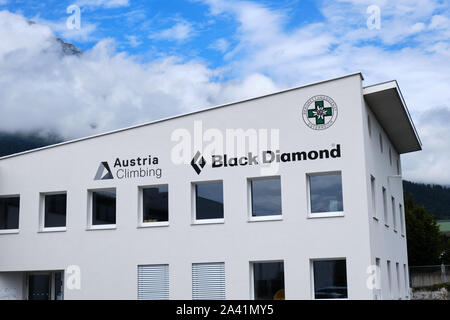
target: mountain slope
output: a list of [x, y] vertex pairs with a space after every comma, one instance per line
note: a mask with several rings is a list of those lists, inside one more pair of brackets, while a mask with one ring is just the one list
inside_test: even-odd
[[0, 132], [0, 156], [4, 156], [33, 149], [57, 143], [64, 141], [62, 138], [56, 135], [52, 135], [42, 136], [36, 133], [10, 133]]
[[450, 188], [445, 186], [416, 183], [408, 181], [403, 181], [404, 193], [407, 198], [411, 193], [415, 203], [419, 205], [424, 206], [427, 212], [435, 216], [435, 218], [439, 220], [444, 219], [450, 219]]

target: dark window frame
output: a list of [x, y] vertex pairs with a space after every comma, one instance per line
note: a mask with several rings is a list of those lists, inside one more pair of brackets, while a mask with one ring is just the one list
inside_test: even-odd
[[[283, 196], [282, 189], [281, 176], [277, 175], [273, 176], [253, 177], [247, 179], [248, 197], [248, 215], [250, 221], [281, 219], [283, 216]], [[280, 193], [279, 195], [280, 199], [280, 204], [279, 202], [280, 208], [279, 213], [260, 215], [254, 215], [254, 199], [253, 182], [258, 181], [263, 181], [266, 180], [278, 180], [280, 187], [279, 186]]]
[[[6, 226], [6, 222], [4, 227], [0, 228], [0, 234], [3, 233], [17, 233], [20, 229], [20, 221], [21, 201], [21, 196], [18, 194], [14, 195], [4, 195], [0, 196], [0, 199], [5, 200], [10, 200], [15, 199], [13, 200], [18, 200], [17, 206], [18, 208], [17, 216], [15, 219], [14, 223], [16, 223], [18, 227], [12, 228], [7, 228]], [[3, 219], [3, 217], [0, 218]], [[3, 220], [2, 223], [3, 225]]]
[[257, 295], [256, 292], [257, 288], [256, 288], [255, 267], [255, 265], [264, 265], [277, 263], [281, 263], [282, 265], [283, 270], [282, 285], [283, 288], [278, 290], [277, 292], [281, 290], [283, 290], [283, 299], [285, 299], [286, 284], [285, 265], [285, 261], [283, 260], [262, 260], [258, 261], [252, 261], [250, 262], [251, 274], [251, 298], [254, 300], [260, 300], [265, 298], [259, 298], [260, 294]]
[[44, 300], [64, 300], [65, 270], [50, 270], [48, 271], [39, 271], [25, 272], [24, 295], [25, 300], [30, 300], [30, 291], [32, 288], [30, 281], [30, 277], [39, 276], [49, 276], [48, 288], [48, 292], [47, 299], [41, 299]]
[[[167, 184], [153, 184], [155, 185], [151, 185], [139, 186], [139, 226], [143, 227], [158, 226], [165, 226], [169, 224], [170, 218], [169, 185]], [[146, 222], [144, 221], [145, 215], [145, 190], [158, 188], [159, 189], [164, 187], [167, 188], [167, 220], [163, 221], [150, 221]]]
[[[47, 231], [62, 231], [66, 230], [67, 226], [67, 222], [68, 204], [68, 196], [66, 191], [59, 191], [57, 192], [49, 192], [41, 193], [41, 205], [42, 207], [40, 211], [41, 215], [40, 230], [44, 232]], [[58, 196], [60, 195], [65, 195], [66, 197], [65, 202], [66, 200], [65, 209], [65, 222], [64, 226], [60, 226], [48, 227], [46, 225], [46, 214], [47, 204], [46, 202], [47, 196]]]
[[[345, 209], [344, 204], [344, 188], [343, 173], [340, 169], [335, 171], [330, 171], [318, 172], [306, 173], [307, 197], [308, 217], [312, 218], [317, 217], [327, 217], [340, 216], [344, 216]], [[336, 175], [339, 174], [341, 179], [340, 179], [342, 210], [333, 211], [329, 211], [313, 212], [312, 207], [311, 184], [310, 177], [315, 177], [331, 175]]]
[[[108, 188], [92, 189], [88, 190], [89, 196], [89, 207], [88, 228], [89, 230], [104, 229], [112, 229], [116, 228], [117, 220], [117, 188], [113, 187], [114, 188]], [[109, 191], [114, 191], [115, 195], [114, 216], [114, 223], [103, 224], [95, 223], [94, 222], [94, 218], [95, 212], [94, 208], [95, 194], [98, 193], [104, 192], [108, 192]]]
[[[224, 188], [224, 184], [223, 180], [208, 180], [206, 181], [199, 181], [191, 183], [192, 195], [192, 224], [201, 224], [220, 223], [224, 223], [225, 215], [225, 205]], [[197, 200], [198, 186], [202, 185], [207, 185], [210, 184], [221, 184], [222, 188], [222, 217], [214, 218], [210, 218], [198, 219], [197, 213], [198, 205]]]
[[[312, 259], [310, 260], [311, 264], [311, 270], [312, 298], [316, 300], [343, 300], [348, 299], [348, 278], [349, 280], [348, 273], [348, 263], [347, 258], [343, 257], [337, 257], [333, 258], [324, 258]], [[339, 261], [344, 261], [345, 265], [345, 280], [346, 284], [345, 289], [345, 296], [343, 297], [326, 297], [318, 298], [317, 296], [316, 279], [317, 274], [315, 268], [315, 263], [318, 262], [336, 262]], [[334, 293], [336, 295], [340, 293]]]

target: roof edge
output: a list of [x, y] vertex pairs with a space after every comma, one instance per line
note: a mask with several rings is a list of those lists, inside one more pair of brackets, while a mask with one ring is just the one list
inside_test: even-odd
[[422, 148], [422, 143], [415, 126], [407, 106], [400, 88], [398, 84], [397, 80], [389, 80], [391, 81], [380, 82], [382, 83], [374, 84], [369, 86], [363, 87], [363, 96], [366, 95], [390, 89], [395, 89], [398, 96], [401, 102], [409, 123], [419, 144], [421, 150]]

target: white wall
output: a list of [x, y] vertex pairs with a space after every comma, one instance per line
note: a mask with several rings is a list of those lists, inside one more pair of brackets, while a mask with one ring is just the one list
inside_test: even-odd
[[[248, 299], [250, 295], [249, 262], [263, 260], [285, 260], [286, 299], [311, 299], [310, 259], [341, 257], [347, 258], [348, 292], [350, 299], [372, 299], [372, 291], [366, 287], [366, 270], [376, 256], [381, 256], [384, 262], [387, 256], [394, 255], [392, 262], [407, 259], [402, 245], [394, 252], [388, 244], [393, 239], [404, 241], [397, 235], [385, 233], [384, 225], [374, 226], [372, 220], [368, 223], [368, 173], [378, 160], [370, 164], [371, 148], [363, 148], [368, 139], [362, 133], [365, 129], [361, 90], [361, 79], [359, 74], [209, 111], [194, 114], [137, 128], [6, 159], [0, 160], [0, 195], [17, 194], [21, 195], [20, 234], [0, 235], [0, 271], [61, 270], [70, 265], [78, 265], [81, 269], [81, 290], [65, 290], [64, 299], [137, 299], [137, 264], [170, 264], [170, 299], [192, 299], [191, 264], [201, 262], [225, 262], [226, 278], [226, 298], [231, 299]], [[342, 158], [281, 164], [279, 172], [281, 177], [283, 221], [249, 222], [247, 214], [247, 178], [261, 176], [260, 167], [205, 169], [199, 177], [189, 165], [176, 165], [171, 162], [171, 149], [174, 144], [170, 139], [173, 129], [185, 128], [192, 132], [196, 120], [202, 120], [204, 128], [280, 129], [281, 151], [286, 152], [330, 148], [334, 144], [341, 144]], [[342, 171], [344, 207], [344, 217], [307, 219], [306, 173], [336, 171]], [[223, 179], [224, 192], [225, 224], [191, 225], [191, 182]], [[131, 158], [148, 155], [159, 157], [164, 176], [160, 179], [150, 178], [119, 180], [93, 181], [100, 161], [113, 161], [116, 157]], [[169, 184], [169, 227], [137, 228], [138, 204], [138, 185]], [[117, 188], [117, 229], [87, 231], [87, 189], [109, 187]], [[67, 191], [68, 197], [67, 232], [39, 233], [39, 192]], [[311, 96], [325, 94], [333, 98], [338, 106], [339, 114], [336, 122], [330, 129], [319, 131], [310, 129], [303, 122], [301, 112], [304, 104]], [[396, 190], [396, 199], [400, 199], [400, 191]]]
[[[370, 226], [370, 233], [372, 257], [372, 262], [375, 266], [375, 259], [379, 257], [381, 269], [380, 273], [381, 279], [381, 299], [404, 299], [409, 298], [409, 292], [406, 288], [405, 282], [404, 263], [408, 271], [408, 265], [406, 239], [402, 179], [396, 176], [401, 175], [401, 164], [399, 155], [381, 126], [367, 104], [365, 104], [364, 113], [364, 134], [366, 157], [367, 196], [369, 207], [368, 221]], [[373, 217], [371, 186], [370, 178], [371, 174], [375, 178], [376, 212], [377, 219]], [[382, 187], [386, 188], [388, 222], [384, 218]], [[387, 265], [387, 260], [391, 261], [392, 292], [390, 292]], [[399, 263], [400, 283], [399, 289], [397, 283], [396, 263]], [[391, 196], [395, 198], [395, 212], [392, 211]], [[379, 141], [380, 133], [383, 141], [383, 152], [381, 152]], [[398, 227], [394, 230], [393, 213], [396, 217]], [[370, 116], [371, 128], [371, 133], [369, 136], [368, 121]], [[406, 271], [406, 283], [409, 283], [409, 275]], [[392, 165], [389, 158], [389, 150], [391, 149]], [[401, 218], [403, 222], [403, 232], [401, 231]], [[399, 212], [399, 203], [402, 207], [402, 213]], [[399, 168], [397, 168], [397, 158], [399, 162]]]

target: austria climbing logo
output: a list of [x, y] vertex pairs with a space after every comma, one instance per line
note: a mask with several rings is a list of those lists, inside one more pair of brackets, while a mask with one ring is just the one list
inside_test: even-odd
[[107, 180], [114, 179], [110, 168], [108, 162], [104, 161], [106, 162], [101, 162], [99, 166], [96, 174], [94, 180]]
[[323, 130], [328, 128], [333, 125], [337, 118], [338, 112], [336, 103], [333, 99], [325, 95], [316, 95], [308, 100], [304, 105], [302, 113], [303, 119], [307, 126], [315, 130]]
[[[104, 161], [100, 163], [94, 178], [95, 181], [103, 180], [120, 179], [154, 178], [160, 179], [162, 175], [162, 169], [159, 164], [159, 158], [151, 155], [132, 158], [117, 158], [113, 161]], [[112, 163], [112, 166], [108, 165]]]

